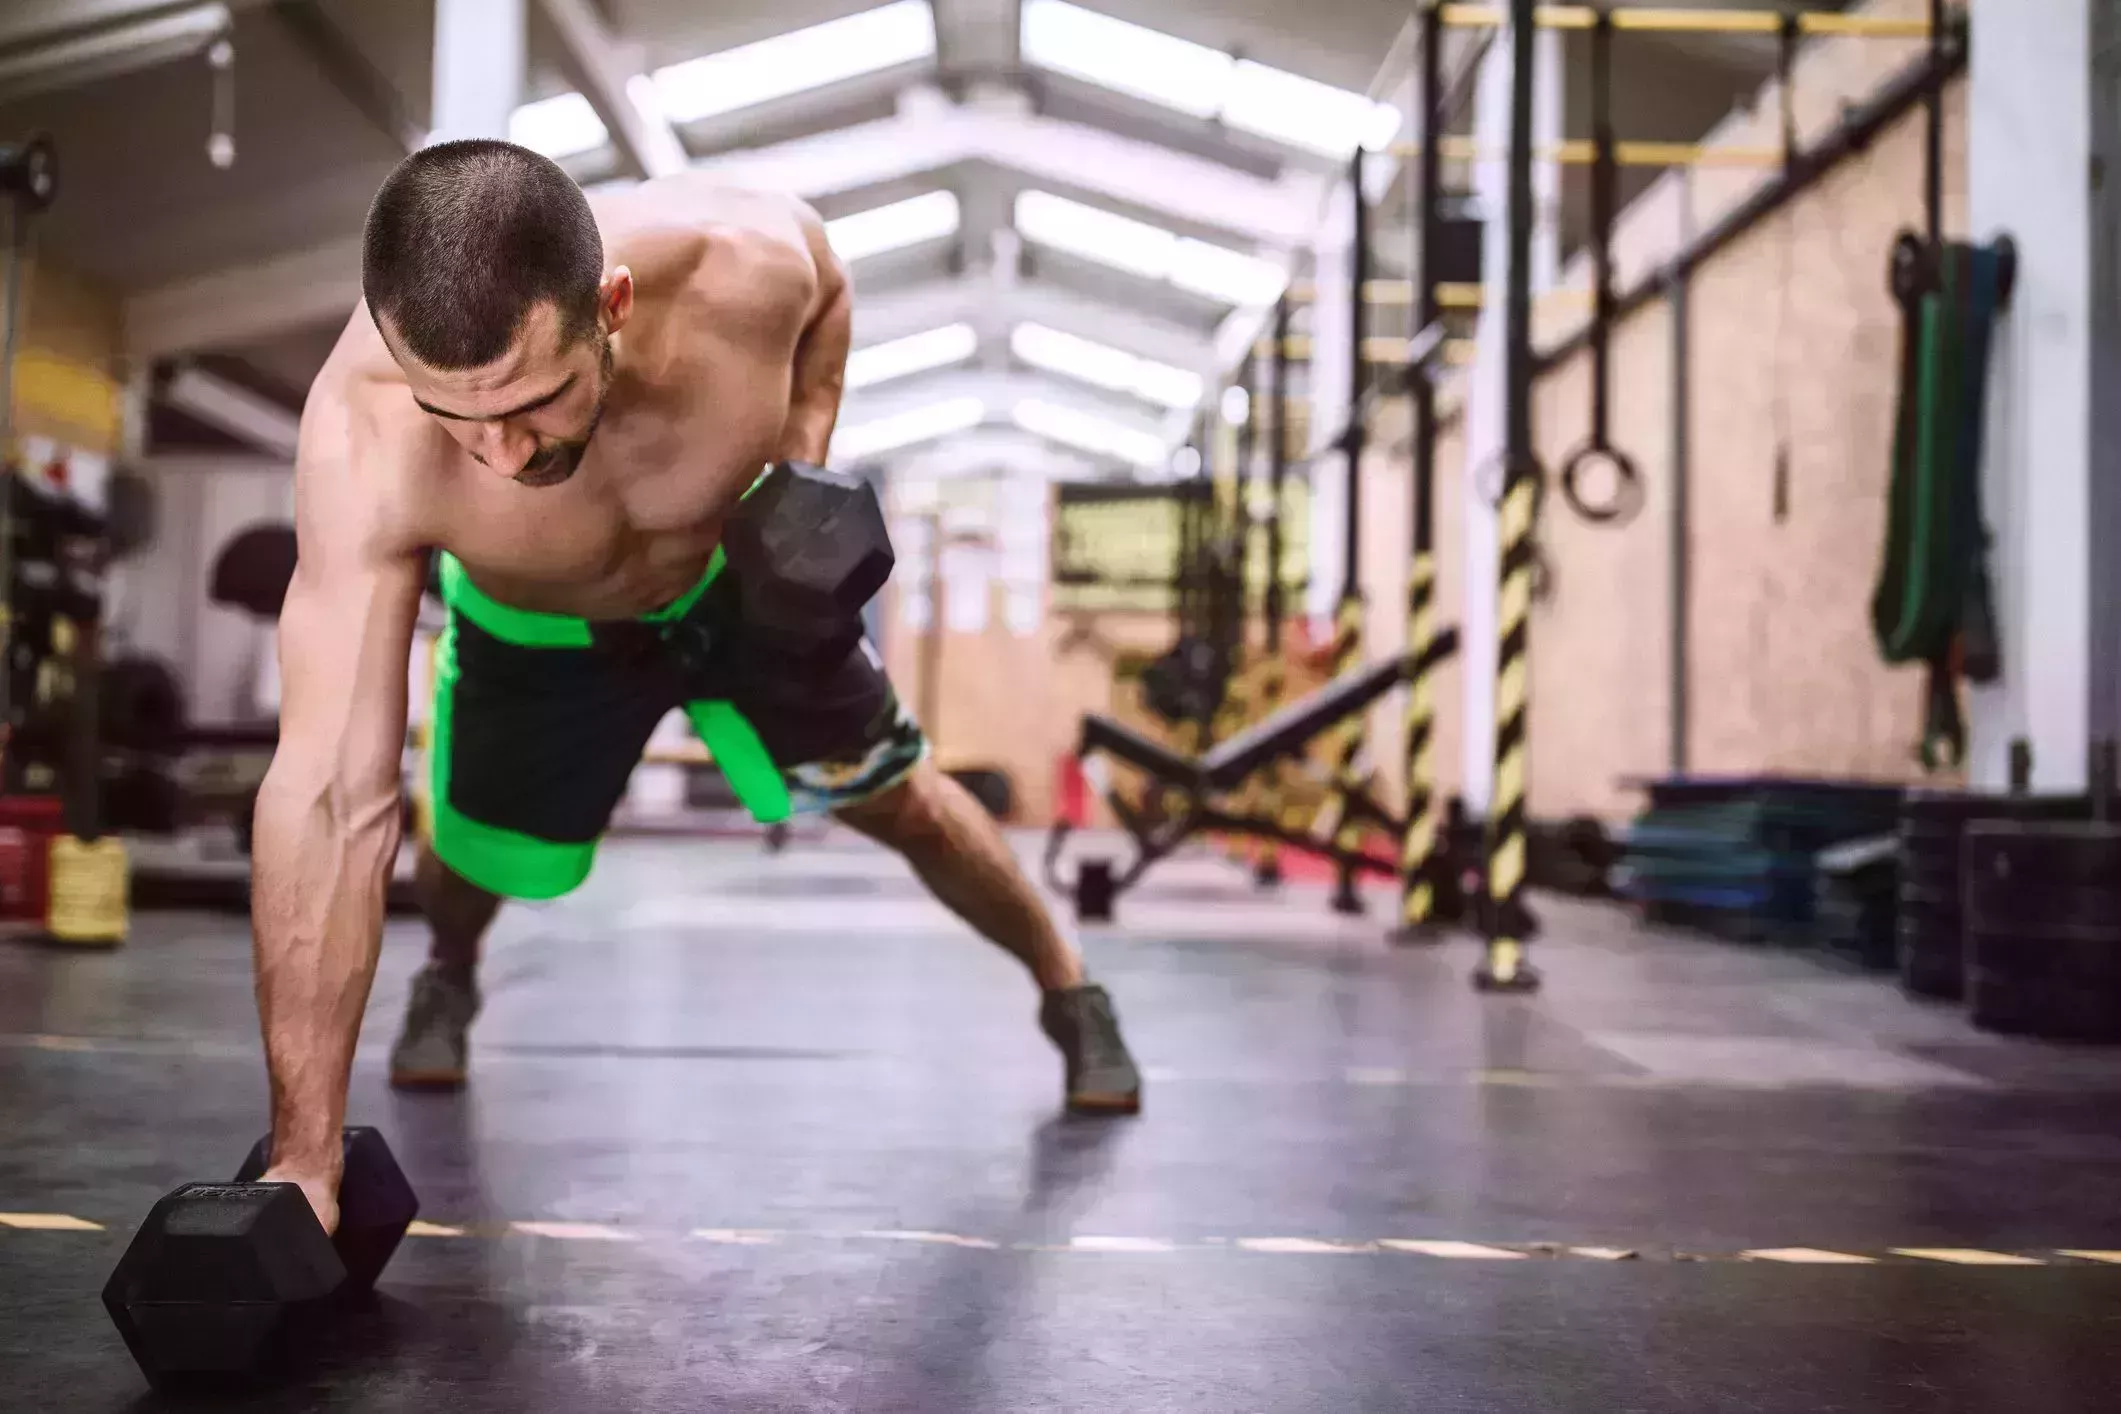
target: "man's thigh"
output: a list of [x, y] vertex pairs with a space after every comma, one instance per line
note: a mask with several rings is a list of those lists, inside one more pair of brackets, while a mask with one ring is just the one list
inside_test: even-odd
[[[687, 704], [695, 723], [747, 806], [762, 819], [776, 818], [770, 806], [778, 802], [781, 814], [831, 812], [864, 802], [902, 782], [927, 753], [926, 738], [895, 692], [873, 647], [864, 641], [838, 666], [826, 672], [809, 671], [767, 655], [747, 654], [731, 665], [716, 685], [721, 700]], [[772, 774], [754, 793], [732, 768], [745, 747], [731, 741], [731, 716], [755, 739], [761, 774]]]
[[453, 611], [437, 665], [431, 753], [433, 851], [452, 871], [491, 893], [520, 898], [551, 898], [570, 891], [586, 877], [605, 829], [656, 724], [677, 701], [675, 676], [650, 654], [627, 654], [607, 646], [571, 647], [536, 646], [507, 641]]

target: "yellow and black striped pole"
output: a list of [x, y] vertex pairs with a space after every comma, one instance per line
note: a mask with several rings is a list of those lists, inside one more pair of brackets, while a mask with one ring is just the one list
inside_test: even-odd
[[[1360, 669], [1362, 658], [1362, 632], [1365, 607], [1360, 578], [1360, 518], [1362, 459], [1366, 448], [1364, 338], [1366, 327], [1364, 288], [1368, 275], [1368, 206], [1363, 187], [1365, 153], [1358, 147], [1350, 159], [1352, 226], [1349, 271], [1350, 377], [1343, 442], [1346, 470], [1343, 582], [1336, 610], [1332, 670], [1336, 681]], [[1334, 747], [1334, 790], [1339, 808], [1333, 842], [1340, 850], [1351, 851], [1361, 847], [1361, 819], [1353, 804], [1363, 785], [1361, 763], [1367, 720], [1366, 714], [1356, 714], [1341, 726]], [[1357, 886], [1356, 870], [1343, 860], [1338, 869], [1333, 911], [1349, 916], [1364, 912]]]
[[[1265, 526], [1264, 602], [1265, 710], [1268, 715], [1278, 709], [1287, 688], [1282, 636], [1287, 612], [1284, 577], [1283, 511], [1289, 466], [1288, 369], [1289, 303], [1286, 296], [1277, 302], [1274, 314], [1267, 395], [1268, 461], [1268, 502]], [[1263, 887], [1276, 887], [1282, 880], [1281, 845], [1274, 840], [1262, 841], [1254, 866], [1255, 883]], [[1271, 768], [1263, 804], [1266, 814], [1286, 826], [1290, 822], [1282, 765]]]
[[[1435, 725], [1434, 667], [1428, 659], [1436, 634], [1435, 596], [1434, 491], [1437, 426], [1434, 384], [1425, 365], [1407, 369], [1413, 412], [1412, 548], [1409, 567], [1407, 649], [1410, 661], [1405, 728], [1405, 826], [1401, 843], [1401, 916], [1397, 939], [1412, 942], [1431, 937], [1438, 875], [1441, 866], [1432, 756]], [[1442, 316], [1436, 252], [1440, 246], [1441, 149], [1435, 137], [1441, 130], [1441, 10], [1432, 3], [1422, 14], [1418, 133], [1422, 154], [1414, 183], [1417, 289], [1416, 334], [1435, 326]]]
[[1535, 560], [1534, 534], [1541, 476], [1532, 452], [1530, 301], [1531, 230], [1534, 213], [1531, 177], [1532, 103], [1534, 80], [1535, 0], [1512, 0], [1512, 130], [1510, 135], [1508, 221], [1509, 261], [1506, 276], [1506, 395], [1505, 470], [1498, 528], [1500, 567], [1497, 613], [1498, 657], [1495, 702], [1495, 770], [1489, 814], [1488, 919], [1485, 955], [1473, 981], [1482, 991], [1536, 991], [1541, 979], [1526, 957], [1531, 921], [1522, 901], [1527, 857], [1529, 630]]
[[[1354, 805], [1364, 786], [1361, 760], [1367, 719], [1359, 713], [1341, 726], [1334, 748], [1333, 794], [1337, 806], [1332, 841], [1337, 850], [1354, 851], [1362, 844], [1362, 818]], [[1359, 593], [1342, 597], [1336, 608], [1332, 675], [1339, 680], [1360, 670], [1362, 655], [1361, 627], [1366, 605]], [[1364, 910], [1356, 884], [1356, 870], [1345, 861], [1339, 865], [1332, 906], [1335, 912], [1359, 916]]]
[[1416, 941], [1426, 936], [1434, 915], [1440, 832], [1438, 826], [1432, 757], [1435, 725], [1434, 667], [1425, 660], [1435, 639], [1434, 586], [1435, 572], [1433, 551], [1415, 555], [1410, 581], [1408, 642], [1413, 664], [1410, 670], [1405, 728], [1407, 812], [1402, 840], [1400, 941]]

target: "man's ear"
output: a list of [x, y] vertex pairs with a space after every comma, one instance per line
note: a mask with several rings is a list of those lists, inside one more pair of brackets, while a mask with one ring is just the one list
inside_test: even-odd
[[629, 268], [621, 264], [611, 270], [600, 283], [599, 300], [599, 313], [606, 335], [614, 334], [620, 331], [630, 319], [634, 306], [635, 283]]

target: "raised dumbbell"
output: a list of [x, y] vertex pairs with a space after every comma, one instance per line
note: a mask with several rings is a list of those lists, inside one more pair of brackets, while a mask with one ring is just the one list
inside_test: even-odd
[[418, 1200], [380, 1133], [371, 1127], [345, 1128], [339, 1228], [328, 1237], [298, 1185], [255, 1182], [270, 1164], [270, 1137], [259, 1140], [231, 1183], [187, 1183], [156, 1202], [103, 1289], [103, 1302], [141, 1370], [157, 1387], [190, 1379], [224, 1379], [252, 1374], [287, 1353], [294, 1337], [321, 1324], [345, 1299], [369, 1292], [417, 1214]]
[[723, 534], [727, 563], [735, 581], [739, 616], [748, 637], [759, 649], [828, 670], [845, 660], [862, 638], [861, 610], [886, 584], [895, 562], [881, 506], [873, 487], [863, 480], [805, 463], [789, 462], [776, 465], [742, 501]]

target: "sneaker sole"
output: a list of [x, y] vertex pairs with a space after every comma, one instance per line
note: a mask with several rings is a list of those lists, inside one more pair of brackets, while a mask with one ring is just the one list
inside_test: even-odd
[[451, 1091], [465, 1088], [468, 1076], [463, 1072], [432, 1071], [428, 1072], [393, 1072], [388, 1079], [391, 1088], [401, 1090], [424, 1091]]
[[1100, 1115], [1131, 1114], [1140, 1113], [1141, 1099], [1138, 1092], [1129, 1094], [1091, 1093], [1070, 1095], [1067, 1099], [1067, 1108], [1071, 1113]]

